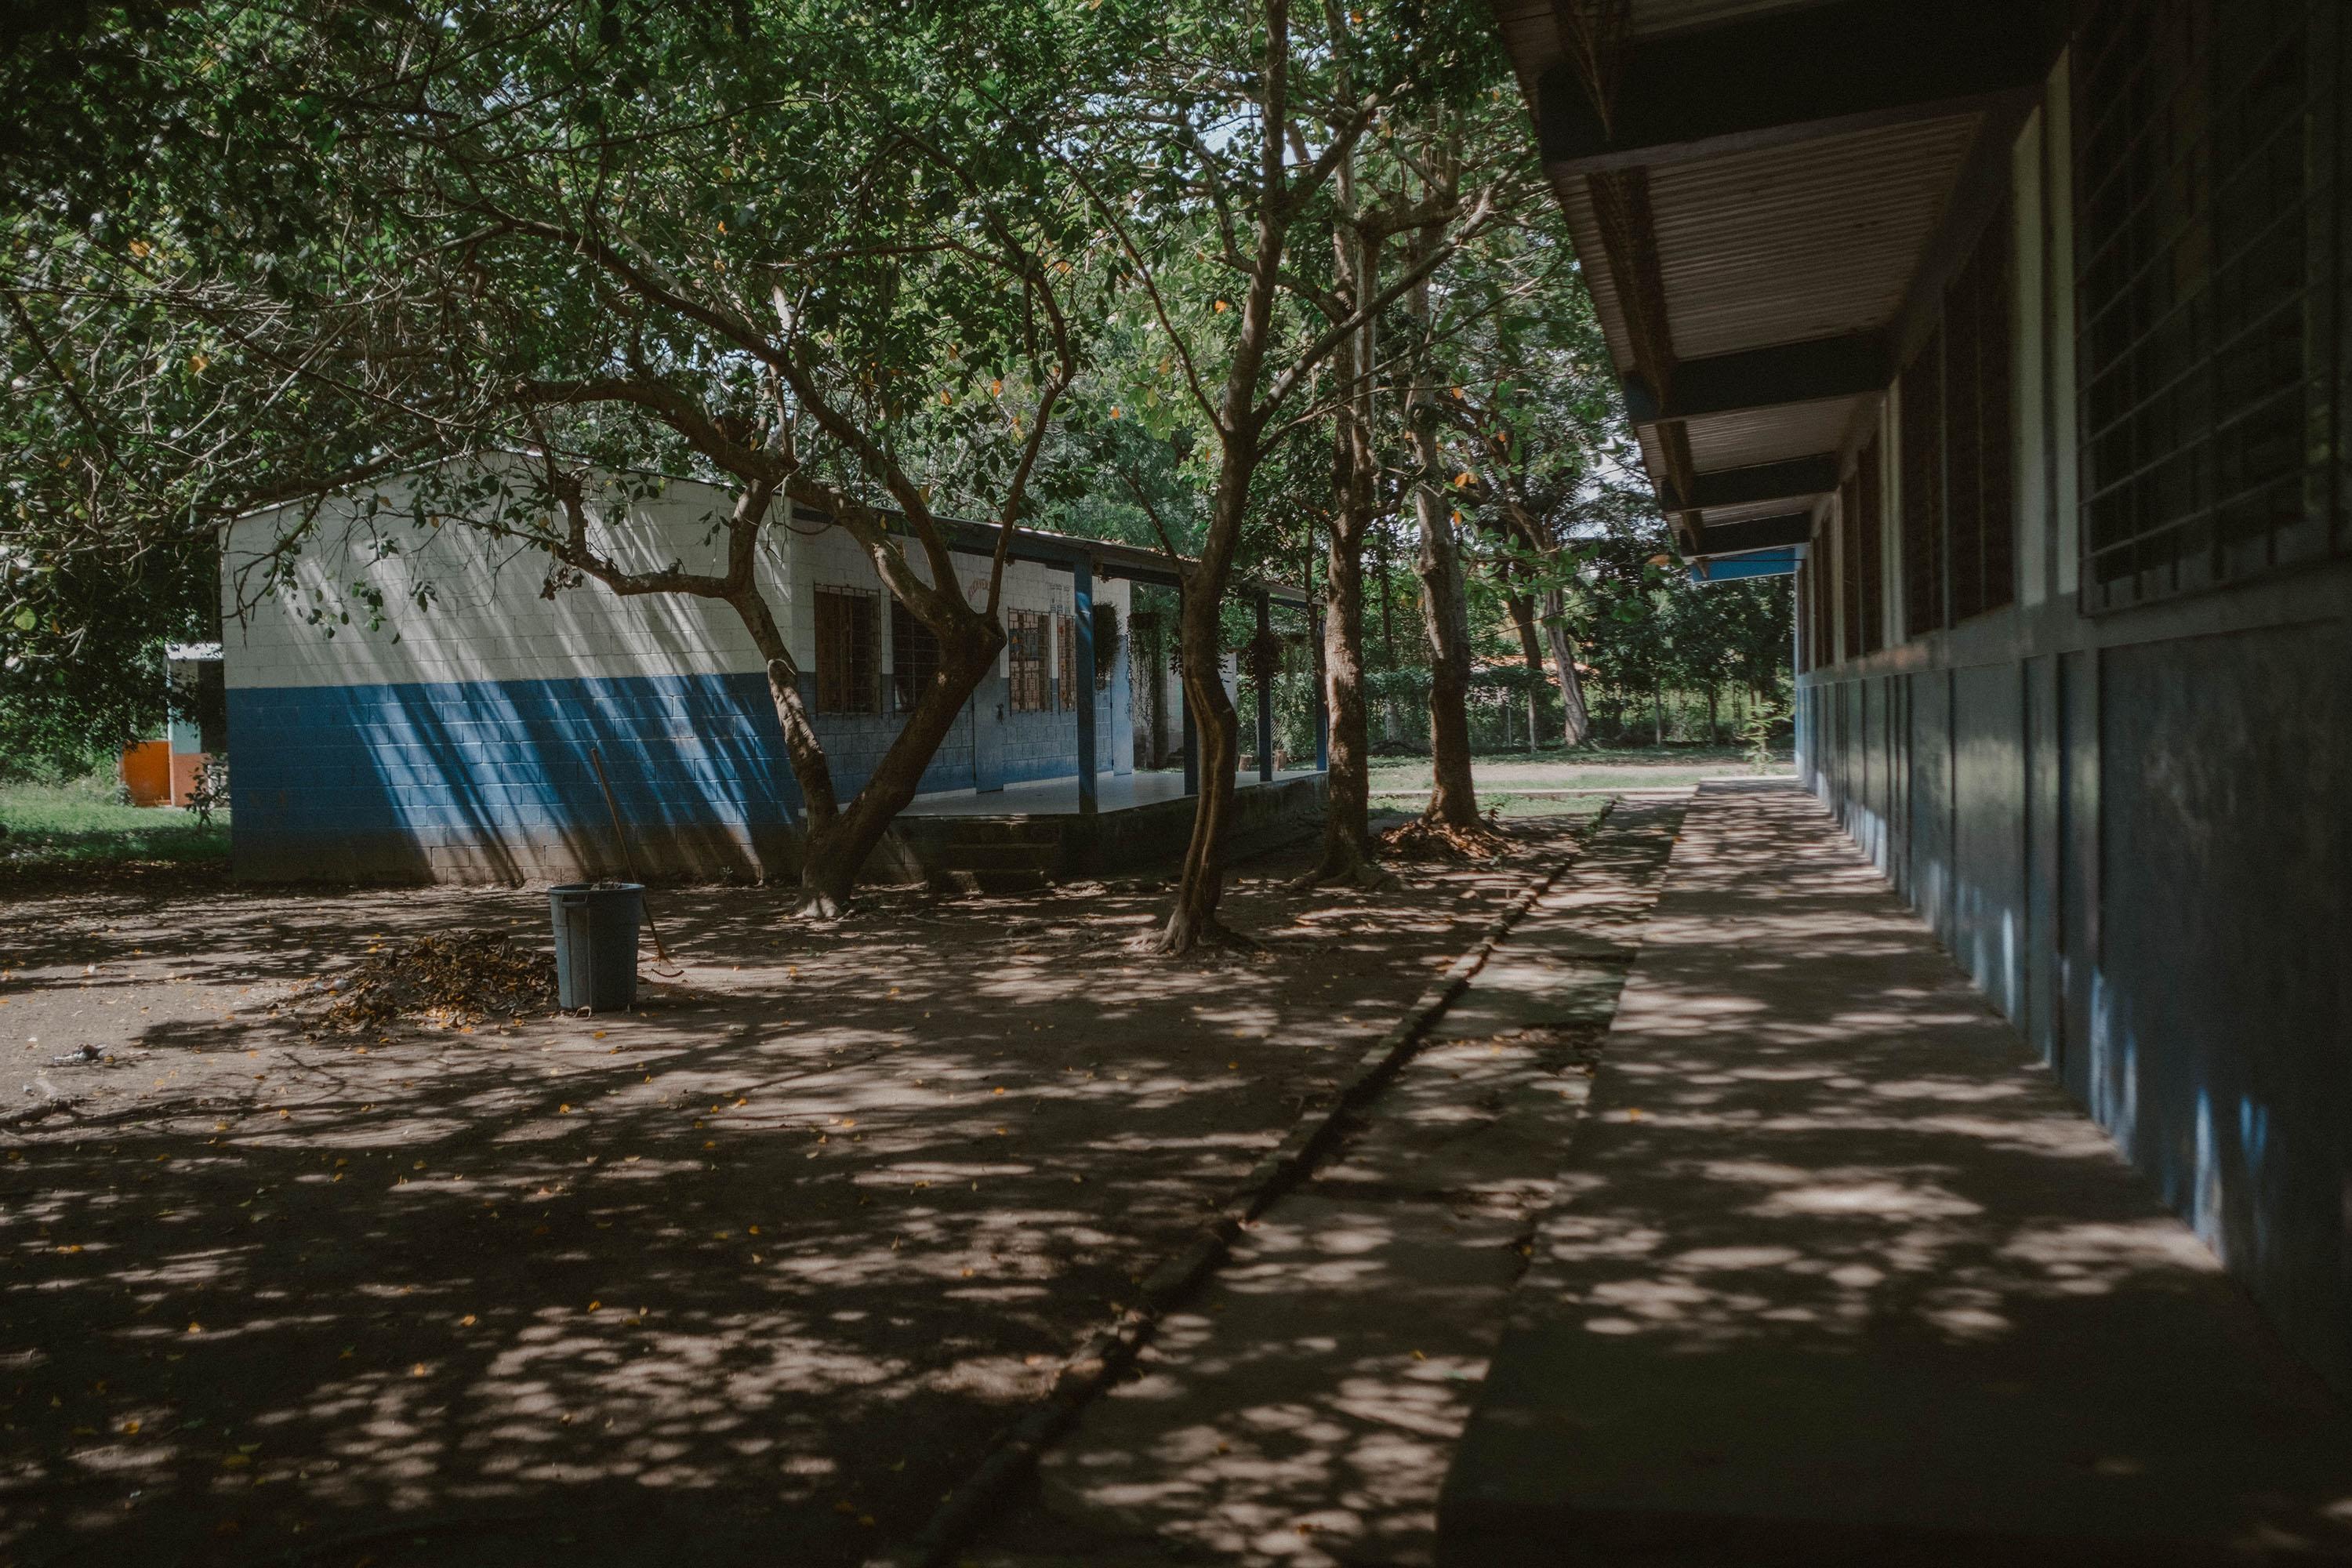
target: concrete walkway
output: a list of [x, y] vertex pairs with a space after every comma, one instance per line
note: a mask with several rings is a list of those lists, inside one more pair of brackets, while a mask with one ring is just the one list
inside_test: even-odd
[[1042, 1467], [1039, 1489], [955, 1561], [992, 1568], [1070, 1568], [1148, 1563], [1426, 1563], [1433, 1558], [1437, 1491], [1524, 1266], [1536, 1216], [1560, 1200], [1559, 1160], [1588, 1100], [1593, 1061], [1684, 809], [1681, 800], [1621, 804], [1577, 862], [1501, 943], [1339, 1154], [1250, 1227], [1213, 1281], [1163, 1322], [1139, 1361], [1139, 1376], [1097, 1403]]
[[2352, 1431], [2343, 1406], [2277, 1346], [2252, 1306], [2041, 1068], [1812, 799], [1792, 788], [1714, 785], [1695, 801], [1610, 1035], [1590, 1111], [1570, 1156], [1571, 1197], [1549, 1215], [1445, 1488], [1439, 1557], [1446, 1564], [2137, 1564], [2337, 1560], [2352, 1541]]

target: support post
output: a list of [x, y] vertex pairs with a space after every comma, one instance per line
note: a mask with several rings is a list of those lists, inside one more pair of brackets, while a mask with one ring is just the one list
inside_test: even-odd
[[1090, 559], [1082, 555], [1072, 562], [1074, 615], [1073, 621], [1076, 642], [1073, 707], [1076, 721], [1077, 778], [1080, 816], [1090, 817], [1097, 813], [1096, 676], [1096, 649], [1094, 644], [1092, 570]]
[[1256, 687], [1256, 744], [1260, 782], [1271, 782], [1275, 773], [1273, 752], [1274, 742], [1272, 659], [1268, 652], [1272, 640], [1269, 595], [1262, 590], [1256, 596], [1255, 607], [1257, 641], [1254, 648], [1254, 676]]

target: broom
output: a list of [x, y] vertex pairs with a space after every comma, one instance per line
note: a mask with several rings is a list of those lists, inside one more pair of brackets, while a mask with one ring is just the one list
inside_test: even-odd
[[[630, 881], [638, 881], [631, 863], [627, 836], [597, 749], [593, 743], [587, 750], [610, 814], [624, 876]], [[657, 954], [656, 973], [667, 979], [682, 978], [683, 969], [667, 954], [646, 899], [640, 889], [641, 908]]]

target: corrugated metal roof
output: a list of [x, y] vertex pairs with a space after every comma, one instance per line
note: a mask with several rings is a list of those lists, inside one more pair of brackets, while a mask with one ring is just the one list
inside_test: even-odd
[[[1894, 321], [1935, 233], [1981, 120], [1966, 113], [1863, 130], [1726, 155], [1652, 166], [1648, 194], [1673, 355], [1691, 359], [1883, 329]], [[1686, 423], [1695, 469], [1708, 472], [1838, 449], [1861, 401], [1848, 396], [1705, 417]], [[1611, 356], [1622, 374], [1633, 367], [1622, 295], [1601, 245], [1586, 176], [1549, 170]], [[1488, 0], [1531, 105], [1538, 76], [1565, 58], [1554, 0]], [[1740, 16], [1800, 9], [1824, 0], [1632, 0], [1630, 30], [1643, 37], [1713, 26]], [[1637, 431], [1644, 466], [1654, 482], [1667, 473], [1655, 427]], [[1707, 511], [1710, 523], [1788, 511], [1789, 501]]]
[[1858, 398], [1847, 396], [1696, 418], [1685, 421], [1695, 468], [1701, 472], [1767, 463], [1837, 449], [1853, 417]]
[[1830, 2], [1826, 0], [1633, 0], [1628, 19], [1628, 32], [1638, 37], [1706, 28], [1741, 17], [1776, 12], [1797, 10]]
[[1685, 359], [1870, 330], [1892, 320], [1942, 211], [1979, 118], [1972, 112], [1654, 169], [1649, 185], [1675, 353]]
[[1707, 509], [1699, 513], [1702, 525], [1708, 526], [1801, 512], [1812, 512], [1825, 503], [1821, 499], [1792, 499]]

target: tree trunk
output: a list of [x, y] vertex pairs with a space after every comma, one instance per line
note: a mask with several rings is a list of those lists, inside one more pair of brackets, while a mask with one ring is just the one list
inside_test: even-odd
[[1522, 654], [1528, 681], [1526, 696], [1528, 749], [1532, 754], [1537, 749], [1541, 722], [1540, 701], [1544, 680], [1544, 652], [1536, 629], [1533, 601], [1529, 596], [1506, 592], [1506, 605], [1520, 638]]
[[1722, 740], [1721, 731], [1719, 723], [1718, 695], [1716, 683], [1710, 680], [1706, 688], [1708, 715], [1708, 744], [1712, 746], [1720, 744]]
[[1653, 703], [1654, 744], [1661, 750], [1664, 744], [1664, 718], [1661, 688], [1654, 681], [1651, 689]]
[[[1298, 886], [1338, 882], [1376, 889], [1395, 881], [1377, 865], [1369, 823], [1369, 719], [1364, 680], [1364, 552], [1372, 521], [1378, 458], [1374, 448], [1372, 392], [1369, 373], [1377, 346], [1374, 323], [1368, 321], [1333, 353], [1334, 382], [1346, 392], [1334, 416], [1333, 505], [1327, 564], [1323, 660], [1328, 722], [1328, 805], [1321, 854], [1317, 868], [1299, 879]], [[1368, 238], [1341, 235], [1338, 247], [1356, 299], [1365, 298], [1378, 282], [1378, 246]]]
[[[1431, 820], [1463, 828], [1479, 825], [1473, 779], [1466, 708], [1471, 656], [1466, 598], [1460, 552], [1446, 502], [1439, 488], [1440, 457], [1431, 388], [1425, 370], [1417, 372], [1408, 401], [1418, 477], [1412, 492], [1421, 543], [1415, 569], [1422, 585], [1422, 606], [1432, 655], [1430, 711], [1433, 786], [1426, 815]], [[1425, 335], [1430, 312], [1426, 285], [1412, 290], [1411, 309]]]
[[978, 619], [941, 640], [940, 668], [868, 779], [845, 809], [839, 806], [824, 754], [815, 736], [798, 683], [798, 670], [762, 595], [755, 585], [730, 601], [763, 658], [790, 762], [803, 795], [805, 824], [801, 868], [802, 912], [833, 919], [846, 910], [857, 873], [896, 817], [915, 797], [922, 775], [1002, 646], [1003, 635]]
[[1234, 939], [1218, 919], [1226, 842], [1234, 802], [1238, 746], [1238, 715], [1223, 682], [1219, 647], [1218, 596], [1189, 586], [1182, 596], [1181, 676], [1193, 715], [1200, 787], [1174, 908], [1158, 943], [1162, 952], [1181, 954], [1206, 943], [1230, 943]]
[[[1389, 534], [1384, 527], [1377, 535], [1382, 635], [1386, 665], [1391, 669], [1397, 668], [1397, 654], [1393, 621], [1393, 588]], [[1397, 739], [1392, 720], [1388, 730], [1388, 739]]]
[[1581, 745], [1591, 737], [1591, 718], [1576, 664], [1576, 645], [1566, 630], [1565, 596], [1561, 590], [1554, 588], [1546, 592], [1543, 625], [1554, 666], [1559, 680], [1564, 703], [1563, 741], [1570, 749]]
[[[1467, 703], [1471, 657], [1465, 592], [1458, 547], [1444, 497], [1429, 479], [1416, 486], [1415, 505], [1421, 530], [1421, 552], [1415, 567], [1422, 583], [1422, 606], [1431, 646], [1432, 664], [1429, 705], [1433, 790], [1427, 815], [1433, 819], [1458, 826], [1474, 826], [1478, 818], [1472, 773]], [[1435, 461], [1434, 437], [1429, 437], [1424, 467]]]

